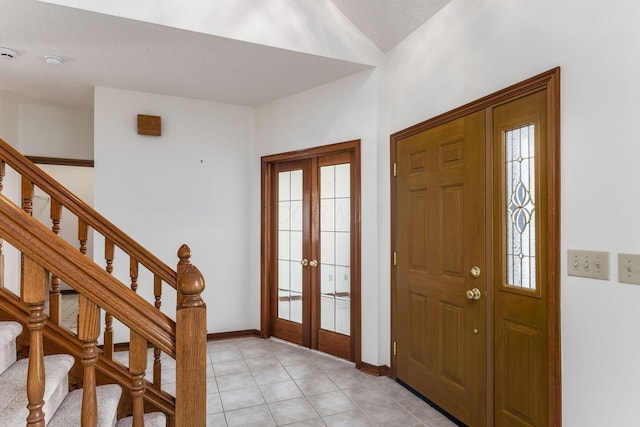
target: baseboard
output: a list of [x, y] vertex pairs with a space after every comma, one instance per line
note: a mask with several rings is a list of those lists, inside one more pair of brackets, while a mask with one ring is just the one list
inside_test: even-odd
[[[244, 330], [225, 332], [215, 333], [211, 333], [207, 334], [207, 341], [213, 341], [227, 339], [247, 337], [261, 337], [259, 330], [252, 329], [248, 330]], [[120, 343], [114, 343], [114, 352], [129, 351], [129, 342], [124, 342]], [[154, 346], [149, 343], [147, 347], [151, 348]]]
[[356, 365], [356, 368], [365, 373], [376, 376], [390, 376], [390, 367], [385, 365], [377, 366], [365, 362], [361, 362]]
[[246, 337], [261, 337], [260, 330], [250, 329], [248, 330], [232, 331], [228, 332], [212, 333], [207, 334], [207, 341], [212, 341], [226, 339]]

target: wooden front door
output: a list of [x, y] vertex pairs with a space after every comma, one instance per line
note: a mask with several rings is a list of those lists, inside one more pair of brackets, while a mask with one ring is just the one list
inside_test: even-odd
[[396, 172], [392, 189], [395, 244], [392, 303], [392, 337], [395, 341], [392, 371], [398, 379], [465, 424], [471, 426], [551, 426], [560, 425], [559, 229], [559, 70], [555, 69], [468, 105], [392, 136], [392, 150]]
[[267, 210], [264, 248], [263, 281], [267, 279], [268, 318], [263, 327], [268, 329], [270, 335], [354, 361], [359, 361], [359, 243], [359, 174], [356, 144], [340, 145], [328, 149], [319, 149], [267, 157], [263, 159], [264, 188]]
[[485, 375], [485, 306], [484, 302], [485, 286], [483, 275], [485, 267], [484, 151], [484, 112], [479, 112], [416, 134], [401, 141], [397, 149], [397, 340], [397, 378], [419, 392], [468, 425], [479, 425], [484, 416], [482, 395]]

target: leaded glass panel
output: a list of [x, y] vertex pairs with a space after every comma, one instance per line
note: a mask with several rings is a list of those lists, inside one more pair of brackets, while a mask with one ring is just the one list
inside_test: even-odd
[[505, 202], [506, 210], [506, 281], [508, 285], [532, 290], [536, 290], [536, 269], [535, 190], [535, 140], [534, 125], [530, 124], [519, 128], [510, 130], [505, 133], [505, 144], [506, 198]]

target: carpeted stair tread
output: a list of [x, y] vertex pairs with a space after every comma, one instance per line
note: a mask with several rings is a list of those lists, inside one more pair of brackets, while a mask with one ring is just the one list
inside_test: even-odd
[[[166, 427], [166, 418], [164, 413], [158, 412], [150, 413], [144, 415], [144, 427]], [[122, 419], [117, 422], [116, 427], [132, 427], [133, 417], [128, 417]]]
[[[121, 394], [121, 390], [120, 386], [113, 384], [97, 386], [96, 391], [98, 411], [98, 418], [97, 427], [112, 427], [116, 425], [117, 413], [117, 409]], [[83, 389], [78, 389], [69, 393], [48, 425], [48, 427], [62, 427], [81, 426], [82, 403]]]
[[[0, 426], [15, 426], [24, 425], [28, 414], [27, 406], [28, 402], [26, 391], [28, 365], [29, 359], [23, 359], [16, 362], [0, 375]], [[45, 415], [45, 424], [50, 420], [53, 414], [68, 393], [68, 373], [74, 363], [74, 358], [69, 355], [52, 355], [45, 357], [45, 379], [46, 383], [44, 397], [45, 404], [43, 408]]]
[[0, 374], [8, 368], [16, 361], [16, 339], [22, 332], [23, 328], [19, 323], [11, 321], [0, 322]]

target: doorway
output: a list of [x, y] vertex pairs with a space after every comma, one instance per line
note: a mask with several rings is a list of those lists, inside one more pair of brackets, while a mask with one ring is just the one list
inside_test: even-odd
[[393, 135], [391, 141], [394, 176], [392, 180], [392, 235], [394, 264], [392, 271], [392, 375], [461, 422], [470, 426], [540, 426], [560, 424], [559, 291], [559, 69], [554, 69], [524, 82]]
[[359, 140], [294, 152], [262, 157], [262, 287], [261, 332], [263, 337], [272, 336], [356, 362], [360, 361], [360, 177]]

